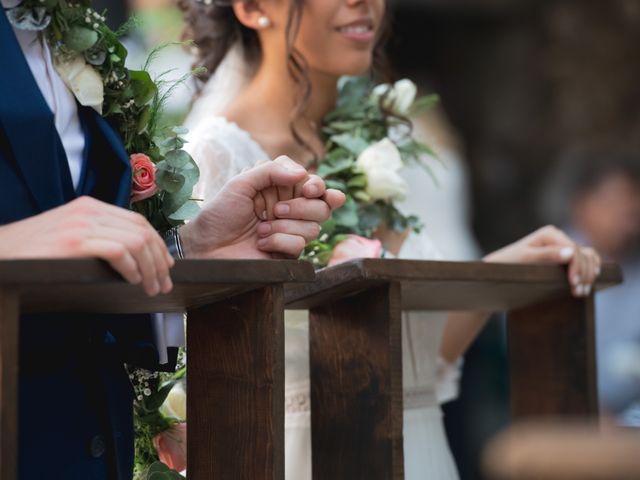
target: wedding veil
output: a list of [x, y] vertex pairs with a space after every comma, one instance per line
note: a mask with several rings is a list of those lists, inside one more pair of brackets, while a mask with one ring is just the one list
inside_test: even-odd
[[241, 42], [236, 42], [226, 55], [216, 71], [205, 84], [200, 93], [196, 95], [191, 110], [184, 123], [185, 127], [192, 131], [209, 118], [219, 115], [231, 104], [241, 91], [250, 81], [254, 73], [255, 68], [246, 61]]

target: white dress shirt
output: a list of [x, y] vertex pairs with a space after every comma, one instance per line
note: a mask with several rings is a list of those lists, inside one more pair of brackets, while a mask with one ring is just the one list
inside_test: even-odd
[[36, 32], [18, 30], [14, 29], [18, 41], [33, 75], [47, 104], [54, 115], [55, 126], [61, 141], [67, 157], [74, 187], [77, 188], [80, 178], [83, 162], [83, 152], [85, 145], [85, 138], [79, 118], [75, 98], [57, 73], [52, 63], [49, 47]]

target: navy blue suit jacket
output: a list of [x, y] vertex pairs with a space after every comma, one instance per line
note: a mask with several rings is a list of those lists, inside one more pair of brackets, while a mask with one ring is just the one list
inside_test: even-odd
[[[59, 315], [22, 316], [20, 323], [19, 433], [19, 478], [23, 480], [58, 479], [70, 480], [131, 479], [133, 457], [132, 390], [122, 362], [128, 362], [151, 368], [157, 367], [157, 353], [153, 345], [150, 316]], [[74, 191], [64, 150], [54, 124], [53, 116], [34, 79], [4, 13], [0, 12], [0, 193], [0, 225], [24, 219], [61, 205], [80, 195], [88, 195], [122, 207], [127, 207], [130, 193], [131, 175], [128, 157], [116, 132], [108, 123], [91, 109], [78, 107], [86, 141], [83, 171], [78, 191]]]

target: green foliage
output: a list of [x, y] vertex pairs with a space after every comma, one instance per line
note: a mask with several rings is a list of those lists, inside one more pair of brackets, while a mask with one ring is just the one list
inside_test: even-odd
[[[347, 195], [346, 205], [335, 212], [332, 219], [323, 225], [319, 239], [308, 245], [301, 258], [311, 261], [317, 268], [326, 266], [336, 245], [350, 233], [370, 238], [374, 236], [377, 229], [383, 225], [400, 232], [409, 229], [419, 232], [421, 225], [417, 217], [403, 215], [390, 201], [374, 200], [367, 191], [367, 175], [357, 167], [357, 158], [370, 146], [388, 137], [396, 145], [404, 164], [414, 163], [423, 166], [435, 178], [425, 161], [425, 157], [437, 157], [428, 146], [414, 140], [411, 134], [411, 122], [382, 110], [380, 98], [373, 93], [374, 85], [365, 77], [344, 77], [338, 82], [339, 93], [336, 109], [325, 117], [322, 130], [325, 140], [326, 154], [320, 163], [317, 172], [325, 181], [328, 187], [338, 189]], [[415, 100], [410, 110], [412, 114], [434, 106], [438, 100], [436, 94]]]

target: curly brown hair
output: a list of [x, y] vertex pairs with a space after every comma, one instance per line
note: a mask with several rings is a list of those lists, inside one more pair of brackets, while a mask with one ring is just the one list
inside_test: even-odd
[[[238, 20], [233, 10], [233, 3], [237, 1], [249, 2], [253, 0], [178, 0], [178, 4], [184, 15], [186, 25], [182, 38], [192, 40], [197, 48], [197, 57], [195, 67], [204, 67], [207, 71], [198, 77], [205, 83], [215, 72], [231, 48], [239, 41], [242, 45], [246, 63], [256, 66], [262, 55], [259, 37], [256, 31], [245, 26]], [[296, 107], [292, 113], [289, 128], [296, 142], [310, 152], [317, 161], [317, 154], [299, 132], [296, 124], [303, 116], [308, 107], [313, 88], [308, 73], [307, 61], [294, 45], [299, 29], [305, 0], [292, 0], [286, 28], [287, 61], [289, 74], [298, 87]], [[388, 24], [385, 23], [375, 49], [371, 75], [386, 80], [390, 77], [388, 65], [383, 47], [388, 35]]]

